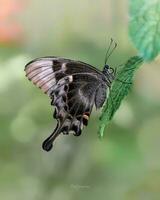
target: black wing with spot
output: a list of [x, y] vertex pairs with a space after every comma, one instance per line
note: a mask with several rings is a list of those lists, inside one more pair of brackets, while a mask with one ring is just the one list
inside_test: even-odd
[[48, 151], [52, 148], [52, 144], [54, 140], [60, 133], [67, 134], [72, 130], [76, 136], [80, 135], [84, 125], [87, 125], [89, 117], [91, 113], [94, 103], [98, 109], [102, 106], [105, 100], [106, 96], [106, 92], [107, 86], [105, 82], [105, 78], [103, 74], [98, 70], [90, 65], [79, 61], [75, 61], [67, 59], [54, 57], [45, 57], [43, 58], [35, 59], [26, 65], [25, 69], [26, 75], [37, 87], [41, 88], [43, 92], [49, 95], [52, 100], [51, 104], [55, 107], [54, 118], [58, 119], [57, 120], [57, 126], [53, 133], [43, 142], [43, 149]]

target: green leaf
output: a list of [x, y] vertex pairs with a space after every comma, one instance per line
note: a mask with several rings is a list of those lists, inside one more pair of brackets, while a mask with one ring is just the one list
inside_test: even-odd
[[110, 91], [109, 96], [102, 110], [102, 113], [100, 117], [99, 136], [102, 137], [103, 137], [104, 133], [104, 130], [106, 126], [110, 121], [113, 117], [114, 114], [119, 107], [121, 103], [124, 98], [128, 93], [132, 85], [132, 80], [136, 69], [143, 63], [143, 59], [142, 58], [138, 56], [134, 56], [128, 60], [126, 64], [123, 65], [121, 69], [117, 71], [116, 77], [113, 83]]
[[129, 0], [130, 5], [129, 6], [130, 10], [130, 14], [129, 31], [131, 38], [137, 49], [139, 50], [140, 54], [145, 60], [150, 61], [154, 59], [158, 54], [160, 51], [160, 4], [160, 0]]

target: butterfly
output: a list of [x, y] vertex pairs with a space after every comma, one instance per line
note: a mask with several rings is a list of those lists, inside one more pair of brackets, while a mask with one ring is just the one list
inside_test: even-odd
[[38, 58], [33, 60], [26, 65], [25, 68], [26, 77], [35, 85], [51, 98], [51, 105], [56, 107], [53, 116], [57, 121], [57, 125], [55, 129], [51, 135], [43, 142], [42, 147], [45, 151], [50, 151], [53, 146], [53, 142], [61, 133], [68, 134], [72, 131], [75, 136], [80, 136], [82, 131], [83, 127], [88, 125], [88, 120], [89, 120], [94, 104], [97, 109], [102, 107], [108, 95], [109, 90], [113, 81], [115, 78], [115, 70], [107, 65], [107, 60], [117, 45], [116, 42], [114, 47], [110, 53], [109, 52], [111, 46], [113, 42], [111, 38], [111, 42], [106, 54], [105, 64], [103, 70], [101, 71], [91, 65], [83, 62], [59, 57], [51, 56]]

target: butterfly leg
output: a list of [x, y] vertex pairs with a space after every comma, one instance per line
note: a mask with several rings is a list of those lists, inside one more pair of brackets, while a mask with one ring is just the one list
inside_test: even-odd
[[115, 79], [115, 80], [124, 84], [128, 84], [131, 85], [133, 83], [131, 82], [124, 81], [117, 79]]

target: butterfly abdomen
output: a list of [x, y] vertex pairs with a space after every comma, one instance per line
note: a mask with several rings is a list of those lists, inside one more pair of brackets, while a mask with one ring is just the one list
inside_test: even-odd
[[107, 92], [107, 85], [103, 84], [102, 84], [97, 88], [95, 98], [95, 105], [97, 109], [101, 108], [103, 105], [105, 101], [107, 94], [108, 90]]

